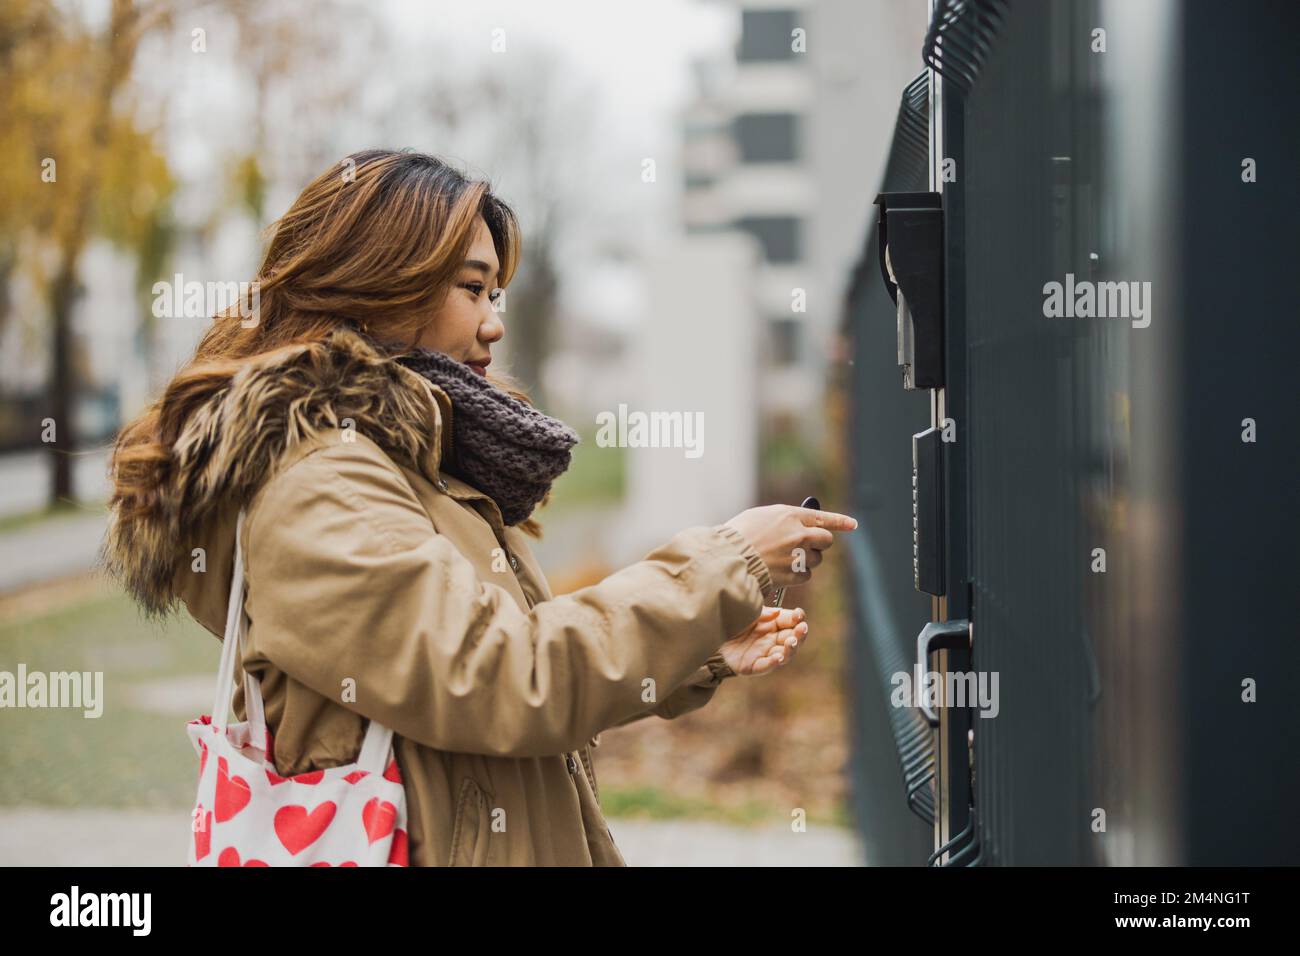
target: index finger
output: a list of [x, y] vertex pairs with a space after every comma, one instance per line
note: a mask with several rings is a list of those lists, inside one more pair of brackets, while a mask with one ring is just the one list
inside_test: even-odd
[[831, 531], [850, 531], [856, 529], [858, 524], [855, 518], [838, 513], [806, 508], [796, 508], [800, 519], [805, 526], [824, 528]]

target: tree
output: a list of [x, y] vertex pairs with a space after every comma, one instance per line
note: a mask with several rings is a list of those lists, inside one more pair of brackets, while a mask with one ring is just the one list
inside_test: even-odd
[[[74, 498], [70, 457], [78, 445], [75, 423], [76, 356], [70, 321], [79, 292], [78, 268], [89, 239], [98, 232], [119, 240], [138, 238], [156, 228], [156, 215], [170, 188], [167, 170], [148, 133], [137, 129], [128, 113], [119, 109], [119, 95], [127, 84], [141, 36], [168, 21], [173, 5], [161, 0], [143, 6], [131, 0], [112, 0], [106, 25], [99, 34], [49, 1], [0, 0], [0, 56], [7, 81], [1, 94], [0, 168], [5, 179], [0, 214], [0, 269], [14, 270], [22, 260], [48, 301], [49, 369], [46, 414], [55, 424], [50, 495], [52, 505]], [[139, 188], [153, 193], [141, 203]]]

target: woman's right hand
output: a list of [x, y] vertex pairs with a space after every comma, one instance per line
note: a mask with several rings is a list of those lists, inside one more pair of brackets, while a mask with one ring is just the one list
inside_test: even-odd
[[[741, 533], [758, 552], [767, 566], [775, 588], [800, 585], [810, 581], [812, 569], [821, 563], [823, 551], [832, 546], [835, 532], [846, 532], [857, 528], [857, 521], [847, 515], [789, 505], [775, 504], [746, 510], [728, 521], [726, 525]], [[798, 561], [800, 552], [796, 549], [802, 549], [803, 561]], [[794, 570], [799, 566], [806, 570]]]

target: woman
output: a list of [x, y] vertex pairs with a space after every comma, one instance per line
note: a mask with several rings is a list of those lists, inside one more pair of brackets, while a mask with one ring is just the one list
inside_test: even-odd
[[[259, 275], [259, 311], [219, 316], [157, 402], [120, 434], [113, 458], [113, 514], [104, 559], [146, 610], [161, 614], [180, 603], [212, 633], [223, 634], [237, 515], [243, 507], [248, 643], [240, 665], [260, 679], [277, 773], [287, 776], [353, 762], [370, 718], [394, 730], [395, 756], [407, 797], [411, 864], [624, 864], [600, 811], [591, 751], [601, 730], [652, 714], [670, 719], [704, 705], [728, 675], [764, 673], [787, 659], [808, 628], [801, 611], [763, 609], [772, 588], [807, 581], [811, 571], [790, 571], [793, 549], [805, 548], [809, 570], [851, 518], [785, 506], [752, 509], [719, 526], [687, 528], [646, 558], [594, 585], [555, 599], [525, 540], [539, 531], [531, 514], [569, 463], [575, 432], [534, 408], [509, 382], [487, 375], [492, 346], [505, 332], [494, 302], [516, 270], [520, 238], [513, 213], [480, 182], [470, 181], [435, 158], [410, 152], [366, 151], [315, 179], [278, 223]], [[242, 686], [234, 710], [244, 720]]]

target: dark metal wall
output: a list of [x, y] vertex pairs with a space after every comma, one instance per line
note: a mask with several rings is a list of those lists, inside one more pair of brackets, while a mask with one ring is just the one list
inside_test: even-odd
[[[949, 216], [949, 246], [959, 246], [964, 294], [949, 310], [962, 313], [966, 335], [953, 337], [949, 364], [965, 365], [967, 418], [958, 422], [958, 449], [969, 470], [969, 500], [949, 504], [967, 511], [975, 669], [998, 674], [999, 715], [974, 719], [975, 785], [982, 846], [989, 862], [1026, 864], [1092, 862], [1100, 844], [1089, 829], [1089, 810], [1102, 804], [1091, 793], [1096, 654], [1083, 612], [1091, 582], [1090, 550], [1116, 547], [1096, 526], [1123, 486], [1124, 439], [1115, 426], [1119, 360], [1131, 330], [1114, 322], [1044, 318], [1042, 288], [1051, 279], [1092, 278], [1102, 270], [1093, 205], [1100, 177], [1097, 96], [1084, 25], [1093, 19], [1092, 4], [1031, 3], [1015, 5], [966, 104], [962, 141], [950, 134], [946, 150], [957, 157], [958, 181], [947, 186], [949, 204], [964, 209], [960, 222]], [[950, 98], [952, 113], [960, 112], [961, 100]], [[1108, 567], [1106, 582], [1123, 571]]]
[[[1295, 864], [1300, 855], [1295, 806], [1300, 792], [1300, 629], [1296, 610], [1300, 560], [1300, 429], [1296, 374], [1300, 343], [1300, 315], [1294, 278], [1300, 258], [1300, 190], [1298, 185], [1300, 73], [1295, 62], [1300, 10], [1294, 2], [1248, 3], [1232, 7], [1198, 0], [1187, 7], [1184, 20], [1185, 53], [1177, 74], [1186, 99], [1177, 153], [1182, 158], [1178, 200], [1183, 213], [1179, 245], [1186, 317], [1179, 366], [1183, 388], [1177, 463], [1183, 482], [1181, 587], [1184, 602], [1181, 764], [1184, 854], [1190, 862], [1234, 865], [1246, 863]], [[1241, 681], [1249, 676], [1259, 682], [1258, 703], [1241, 704]], [[1242, 419], [1258, 420], [1258, 442], [1241, 443]], [[1258, 161], [1258, 182], [1241, 182], [1243, 156]]]
[[[1283, 863], [1300, 853], [1291, 807], [1300, 788], [1300, 714], [1289, 694], [1300, 660], [1294, 600], [1300, 520], [1299, 440], [1292, 378], [1300, 337], [1289, 277], [1299, 256], [1294, 158], [1300, 151], [1293, 105], [1300, 94], [1292, 51], [1300, 14], [1292, 3], [1054, 1], [1010, 4], [968, 90], [952, 84], [944, 100], [944, 154], [957, 160], [957, 181], [944, 184], [949, 379], [958, 439], [948, 462], [962, 473], [946, 506], [966, 577], [948, 584], [973, 620], [973, 668], [998, 674], [999, 715], [972, 719], [974, 797], [981, 862], [1006, 864]], [[851, 427], [853, 505], [866, 534], [854, 546], [856, 786], [859, 820], [874, 862], [923, 863], [932, 835], [903, 799], [910, 719], [888, 704], [887, 674], [911, 663], [914, 634], [930, 616], [930, 600], [912, 590], [910, 560], [910, 436], [929, 424], [928, 392], [903, 392], [895, 365], [894, 314], [879, 275], [872, 235], [851, 291], [845, 325], [854, 348]], [[1130, 319], [1046, 317], [1044, 283], [1075, 281], [1150, 283], [1150, 325], [1135, 328]], [[897, 137], [883, 190], [925, 189], [907, 131]], [[1244, 157], [1259, 163], [1259, 181], [1241, 182]], [[1246, 417], [1257, 421], [1258, 441], [1240, 440]], [[1257, 681], [1258, 702], [1242, 701], [1242, 682]]]
[[[858, 531], [848, 536], [855, 623], [850, 675], [852, 704], [854, 808], [869, 865], [921, 865], [931, 850], [933, 801], [930, 795], [933, 761], [928, 729], [913, 710], [890, 707], [890, 676], [910, 668], [912, 630], [929, 617], [930, 598], [913, 590], [911, 570], [910, 435], [929, 424], [929, 404], [925, 393], [904, 392], [896, 360], [894, 306], [880, 280], [874, 229], [852, 283], [844, 321], [850, 345], [848, 436], [849, 510], [860, 522]], [[899, 191], [926, 188], [928, 164], [926, 95], [928, 82], [924, 73], [903, 94], [884, 186]], [[906, 795], [910, 787], [914, 796], [909, 808]]]

